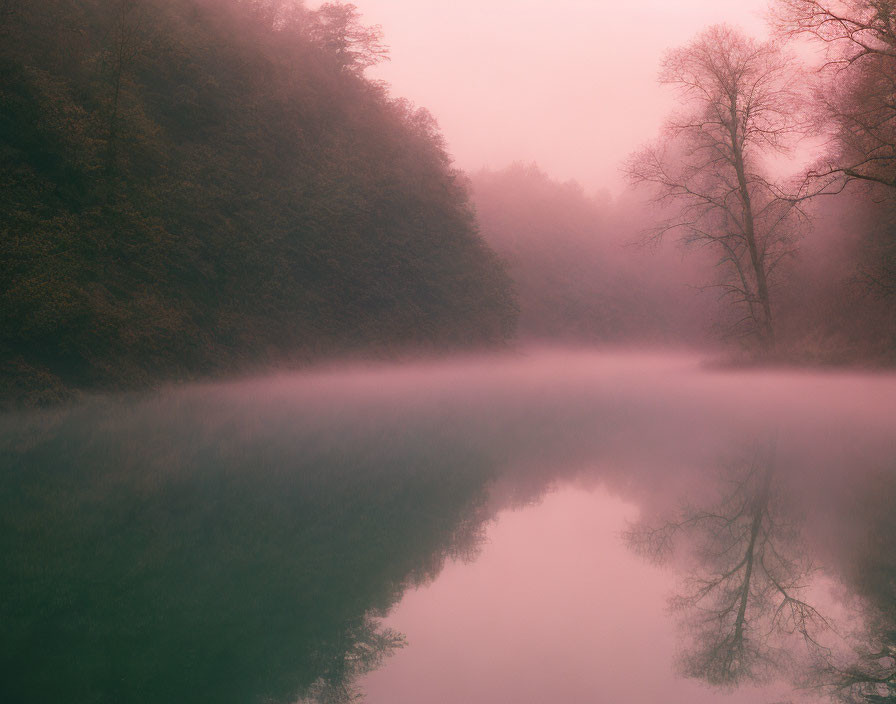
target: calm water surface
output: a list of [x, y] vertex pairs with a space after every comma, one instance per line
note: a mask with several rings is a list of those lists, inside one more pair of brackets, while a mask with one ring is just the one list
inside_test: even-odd
[[639, 516], [637, 508], [600, 488], [563, 487], [538, 505], [501, 513], [487, 531], [481, 553], [473, 563], [451, 562], [433, 583], [408, 591], [384, 622], [406, 635], [408, 645], [359, 683], [370, 704], [479, 701], [491, 703], [624, 701], [697, 703], [773, 701], [783, 688], [746, 686], [726, 696], [677, 675], [673, 667], [680, 643], [667, 609], [667, 598], [676, 586], [674, 576], [640, 560], [619, 540], [619, 532]]
[[885, 374], [712, 370], [690, 357], [543, 350], [511, 356], [324, 371], [170, 390], [147, 397], [94, 398], [72, 408], [0, 417], [2, 556], [0, 699], [10, 701], [370, 702], [717, 701], [745, 702], [894, 696], [892, 651], [896, 644], [896, 375]]

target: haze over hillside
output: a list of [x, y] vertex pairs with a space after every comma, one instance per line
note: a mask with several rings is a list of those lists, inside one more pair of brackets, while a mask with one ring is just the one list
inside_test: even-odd
[[456, 0], [72, 0], [0, 0], [0, 704], [439, 704], [624, 702], [628, 704], [896, 704], [896, 0]]
[[515, 307], [507, 274], [478, 237], [463, 182], [451, 165], [433, 117], [363, 77], [363, 68], [380, 59], [379, 35], [364, 28], [351, 6], [328, 6], [314, 13], [298, 5], [226, 0], [147, 0], [139, 2], [43, 0], [10, 5], [1, 52], [3, 276], [0, 294], [2, 382], [8, 393], [50, 399], [73, 387], [139, 386], [158, 378], [177, 378], [377, 350], [467, 347], [505, 342], [514, 332]]
[[[339, 359], [496, 348], [520, 342], [632, 345], [685, 345], [754, 361], [891, 364], [896, 353], [894, 197], [896, 150], [886, 84], [890, 69], [886, 27], [871, 24], [868, 55], [801, 15], [802, 0], [778, 0], [769, 25], [758, 20], [758, 6], [684, 4], [672, 22], [668, 6], [649, 4], [633, 15], [615, 7], [599, 19], [590, 8], [566, 6], [577, 36], [600, 19], [619, 30], [602, 45], [569, 42], [588, 55], [566, 56], [568, 71], [552, 70], [555, 93], [532, 63], [559, 42], [558, 23], [544, 22], [543, 41], [510, 72], [509, 51], [485, 59], [478, 29], [450, 67], [439, 58], [467, 12], [498, 31], [490, 49], [522, 42], [549, 15], [534, 7], [443, 8], [445, 34], [437, 41], [432, 3], [398, 15], [372, 0], [361, 6], [276, 0], [12, 0], [5, 4], [1, 64], [3, 207], [0, 388], [4, 399], [46, 404], [86, 389], [116, 389]], [[451, 80], [477, 59], [489, 94], [444, 101]], [[789, 180], [770, 166], [806, 142], [819, 146], [819, 163]], [[813, 41], [849, 67], [836, 77], [798, 64]], [[594, 195], [595, 173], [627, 173], [628, 187], [606, 181], [616, 195]], [[509, 97], [519, 119], [494, 128], [494, 101]], [[494, 169], [470, 168], [473, 144], [480, 144], [479, 165], [502, 161], [517, 146], [515, 165]], [[586, 139], [579, 121], [593, 115], [598, 94], [602, 126]], [[663, 39], [641, 54], [627, 37], [634, 31]], [[436, 116], [397, 95], [403, 88], [434, 102]], [[457, 112], [488, 138], [468, 140], [457, 132]], [[618, 91], [649, 84], [650, 91], [634, 102]], [[597, 168], [588, 175], [566, 158], [572, 152]], [[460, 172], [450, 156], [461, 143], [468, 174]], [[409, 40], [409, 27], [434, 36], [424, 44]], [[584, 185], [555, 179], [563, 171], [580, 174]], [[702, 26], [717, 19], [738, 20], [757, 36], [731, 24]], [[520, 128], [532, 137], [535, 153], [521, 146]], [[740, 73], [710, 72], [708, 66], [737, 66]], [[422, 70], [428, 56], [440, 68], [431, 75]], [[437, 126], [440, 118], [449, 125], [450, 144]], [[602, 90], [589, 84], [583, 70], [600, 79]], [[607, 46], [620, 49], [614, 63], [605, 56]], [[864, 18], [869, 6], [846, 3]], [[375, 78], [394, 75], [397, 89]], [[787, 39], [804, 41], [794, 54]], [[389, 63], [391, 30], [397, 45]]]

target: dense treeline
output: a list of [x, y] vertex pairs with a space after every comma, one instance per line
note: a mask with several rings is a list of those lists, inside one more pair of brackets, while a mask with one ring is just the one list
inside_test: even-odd
[[512, 334], [516, 311], [508, 277], [478, 235], [464, 185], [452, 167], [432, 118], [363, 76], [363, 69], [384, 55], [378, 31], [361, 25], [352, 5], [327, 4], [314, 11], [276, 0], [40, 0], [4, 3], [0, 63], [0, 209], [1, 213], [0, 347], [3, 394], [49, 399], [69, 388], [133, 385], [266, 363], [379, 348], [453, 346], [500, 342]]

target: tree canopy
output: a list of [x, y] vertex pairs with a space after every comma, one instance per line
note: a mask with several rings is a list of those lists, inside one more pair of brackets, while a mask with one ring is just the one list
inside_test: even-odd
[[46, 401], [72, 387], [137, 386], [159, 380], [363, 351], [498, 344], [513, 334], [516, 308], [508, 275], [478, 235], [465, 184], [451, 164], [433, 118], [362, 75], [365, 68], [386, 55], [379, 29], [363, 27], [353, 6], [328, 3], [316, 10], [277, 0], [41, 0], [5, 5], [0, 68], [0, 136], [3, 272], [0, 279], [0, 353], [4, 394]]

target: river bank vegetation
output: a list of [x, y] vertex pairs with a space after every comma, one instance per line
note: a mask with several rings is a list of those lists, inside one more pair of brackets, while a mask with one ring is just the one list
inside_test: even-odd
[[365, 68], [385, 56], [378, 29], [363, 27], [353, 6], [326, 4], [313, 11], [293, 3], [185, 0], [43, 0], [4, 3], [0, 67], [0, 138], [3, 271], [0, 275], [0, 385], [3, 395], [37, 403], [65, 397], [73, 389], [141, 387], [160, 379], [179, 379], [379, 350], [465, 347], [503, 343], [514, 331], [515, 310], [510, 281], [497, 259], [478, 237], [463, 180], [452, 166], [433, 118], [362, 75]]
[[[896, 187], [892, 101], [896, 72], [892, 3], [851, 0], [832, 6], [813, 0], [780, 0], [775, 6], [773, 39], [757, 41], [730, 26], [711, 27], [665, 57], [660, 80], [679, 90], [680, 110], [669, 118], [660, 140], [635, 153], [626, 168], [634, 186], [615, 198], [591, 195], [574, 182], [558, 183], [533, 164], [464, 173], [455, 167], [434, 117], [364, 73], [389, 56], [380, 27], [365, 25], [355, 6], [331, 2], [313, 8], [288, 0], [8, 0], [0, 5], [0, 213], [0, 398], [4, 404], [46, 405], [86, 391], [149, 387], [161, 382], [233, 375], [324, 360], [503, 347], [510, 343], [691, 347], [752, 363], [888, 366], [896, 360]], [[781, 178], [768, 160], [791, 154], [807, 136], [824, 145], [802, 171]], [[799, 68], [786, 43], [801, 37], [826, 48], [822, 66]]]

